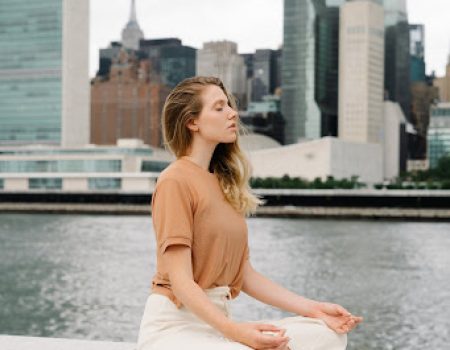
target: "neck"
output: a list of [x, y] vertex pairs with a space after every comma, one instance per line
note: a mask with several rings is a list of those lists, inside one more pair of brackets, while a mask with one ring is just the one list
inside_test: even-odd
[[192, 144], [188, 151], [187, 151], [185, 156], [207, 171], [209, 171], [210, 162], [214, 151], [218, 143], [210, 143], [206, 142], [202, 139], [194, 137]]

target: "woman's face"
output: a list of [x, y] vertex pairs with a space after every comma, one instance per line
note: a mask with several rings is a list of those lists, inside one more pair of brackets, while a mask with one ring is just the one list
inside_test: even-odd
[[215, 85], [208, 85], [203, 90], [201, 96], [203, 107], [199, 117], [192, 122], [197, 126], [197, 133], [207, 141], [215, 143], [231, 143], [236, 141], [238, 129], [238, 113], [228, 105], [228, 99], [227, 97], [221, 88]]

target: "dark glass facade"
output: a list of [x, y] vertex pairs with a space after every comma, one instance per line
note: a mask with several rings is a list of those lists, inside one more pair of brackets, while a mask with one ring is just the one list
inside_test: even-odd
[[240, 113], [240, 118], [243, 124], [251, 131], [258, 134], [262, 134], [272, 138], [281, 144], [285, 143], [284, 137], [285, 121], [280, 111], [280, 101], [269, 97], [265, 97], [264, 101], [258, 102], [251, 102], [247, 111]]
[[8, 145], [38, 143], [61, 144], [62, 82], [62, 0], [43, 0], [39, 1], [17, 0], [0, 0], [0, 141], [0, 145]]
[[385, 99], [399, 103], [405, 116], [409, 122], [411, 122], [410, 111], [411, 105], [410, 80], [410, 30], [407, 18], [406, 9], [406, 4], [404, 0], [384, 0], [385, 16]]
[[415, 24], [409, 26], [410, 32], [410, 74], [411, 82], [426, 82], [426, 69], [424, 55], [424, 26]]
[[181, 40], [174, 38], [163, 39], [140, 40], [140, 51], [143, 56], [150, 59], [151, 65], [153, 72], [159, 76], [162, 83], [171, 88], [176, 85], [184, 79], [190, 77], [195, 76], [196, 58], [196, 49], [188, 46], [183, 46]]
[[294, 143], [302, 139], [316, 139], [324, 135], [337, 135], [338, 61], [339, 6], [343, 4], [346, 0], [285, 0], [284, 7], [284, 38], [281, 73], [282, 95], [282, 113], [286, 121], [285, 130], [286, 143]]
[[251, 101], [262, 101], [264, 95], [273, 94], [277, 85], [277, 51], [266, 49], [257, 49], [253, 57], [253, 67], [252, 90]]
[[171, 88], [175, 87], [180, 82], [186, 78], [195, 76], [196, 62], [196, 49], [186, 46], [170, 46], [166, 47], [162, 47], [160, 54], [160, 72], [161, 82], [165, 85]]
[[112, 63], [114, 58], [118, 57], [118, 55], [122, 47], [122, 44], [117, 42], [111, 42], [110, 47], [109, 47], [105, 49], [100, 49], [99, 58], [99, 69], [97, 73], [97, 76], [107, 77], [109, 74]]
[[322, 2], [316, 2], [317, 16], [315, 26], [316, 43], [315, 50], [315, 99], [321, 111], [321, 136], [337, 136], [338, 132], [338, 82], [339, 60], [339, 7], [328, 7]]
[[[195, 75], [196, 59], [196, 49], [188, 46], [183, 46], [181, 40], [173, 38], [162, 39], [140, 40], [140, 46], [139, 50], [135, 50], [127, 49], [127, 52], [139, 59], [149, 59], [154, 81], [158, 78], [160, 82], [170, 88], [172, 88], [184, 79]], [[100, 50], [99, 70], [96, 76], [108, 77], [114, 60], [119, 56], [119, 53], [122, 48], [122, 44], [118, 42], [111, 42], [110, 47], [105, 49]]]

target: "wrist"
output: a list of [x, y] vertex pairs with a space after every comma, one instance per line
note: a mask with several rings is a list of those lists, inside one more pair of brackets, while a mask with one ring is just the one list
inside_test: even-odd
[[236, 323], [230, 320], [228, 320], [219, 328], [220, 332], [228, 338], [233, 339], [235, 332], [236, 327]]
[[307, 307], [306, 307], [304, 316], [306, 317], [315, 318], [319, 318], [321, 307], [321, 302], [316, 301], [312, 300], [308, 300]]

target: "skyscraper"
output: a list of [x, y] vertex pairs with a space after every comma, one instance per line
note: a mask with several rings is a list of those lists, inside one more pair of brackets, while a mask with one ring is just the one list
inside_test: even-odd
[[224, 40], [225, 41], [219, 41], [207, 42], [203, 44], [203, 48], [197, 51], [196, 74], [198, 75], [215, 76], [219, 77], [230, 92], [237, 98], [238, 106], [241, 107], [241, 103], [246, 101], [246, 68], [244, 62], [244, 58], [238, 54], [237, 48], [237, 44], [233, 42]]
[[89, 28], [89, 0], [68, 1], [64, 0], [46, 0], [38, 1], [16, 0], [0, 0], [0, 145], [45, 144], [68, 146], [77, 146], [89, 143], [89, 83], [88, 62]]
[[446, 66], [445, 74], [443, 77], [439, 77], [435, 79], [434, 78], [433, 85], [439, 88], [439, 96], [440, 102], [450, 102], [450, 53], [448, 57], [448, 62]]
[[253, 74], [251, 80], [252, 87], [251, 88], [251, 96], [249, 96], [251, 101], [262, 101], [265, 95], [273, 94], [278, 86], [277, 83], [277, 60], [281, 50], [257, 49], [253, 57], [252, 62]]
[[295, 143], [302, 139], [315, 139], [320, 137], [320, 110], [314, 99], [315, 38], [314, 31], [315, 10], [313, 0], [284, 0], [284, 24], [282, 66], [282, 90], [281, 111], [286, 121], [285, 128], [285, 144]]
[[160, 121], [163, 104], [170, 90], [165, 86], [159, 83], [158, 79], [152, 79], [149, 59], [138, 59], [134, 51], [129, 51], [122, 48], [119, 53], [118, 57], [114, 58], [106, 80], [101, 77], [94, 79], [91, 88], [91, 143], [95, 144], [112, 145], [122, 138], [140, 138], [144, 143], [157, 147], [162, 147], [161, 126]]
[[285, 0], [284, 7], [284, 37], [282, 61], [282, 113], [286, 120], [286, 143], [294, 143], [302, 139], [316, 139], [323, 135], [336, 135], [337, 129], [337, 98], [338, 76], [338, 44], [339, 22], [339, 7], [346, 0]]
[[131, 0], [130, 17], [128, 22], [122, 32], [122, 43], [125, 48], [129, 49], [138, 50], [139, 48], [139, 41], [145, 37], [137, 21], [135, 2], [135, 0]]
[[352, 142], [371, 143], [381, 143], [384, 113], [383, 100], [384, 26], [383, 7], [374, 2], [361, 0], [348, 2], [342, 6], [340, 21], [339, 78], [339, 138]]
[[410, 77], [412, 82], [423, 81], [423, 83], [426, 79], [426, 74], [424, 54], [425, 40], [425, 36], [424, 25], [418, 24], [409, 25], [410, 35]]
[[410, 92], [410, 52], [409, 27], [407, 13], [406, 0], [384, 0], [385, 16], [385, 77], [384, 82], [385, 90], [385, 99], [399, 103], [408, 121], [411, 121], [410, 114], [411, 97]]
[[343, 4], [344, 0], [315, 1], [317, 15], [315, 25], [315, 35], [316, 39], [315, 52], [315, 100], [319, 107], [321, 114], [321, 136], [337, 136], [338, 124], [338, 85], [339, 63], [339, 6]]
[[152, 71], [160, 78], [161, 83], [171, 88], [175, 87], [180, 82], [184, 79], [195, 75], [196, 63], [196, 49], [191, 47], [182, 45], [182, 41], [177, 38], [165, 38], [159, 39], [140, 40], [140, 51], [144, 57], [150, 59]]
[[438, 89], [432, 85], [432, 83], [426, 74], [424, 55], [425, 43], [425, 35], [424, 26], [420, 24], [414, 24], [409, 26], [410, 30], [410, 61], [411, 65], [410, 69], [411, 87], [411, 110], [410, 118], [415, 130], [415, 134], [408, 134], [408, 159], [421, 160], [426, 159], [427, 153], [427, 135], [430, 117], [430, 107], [438, 98]]

